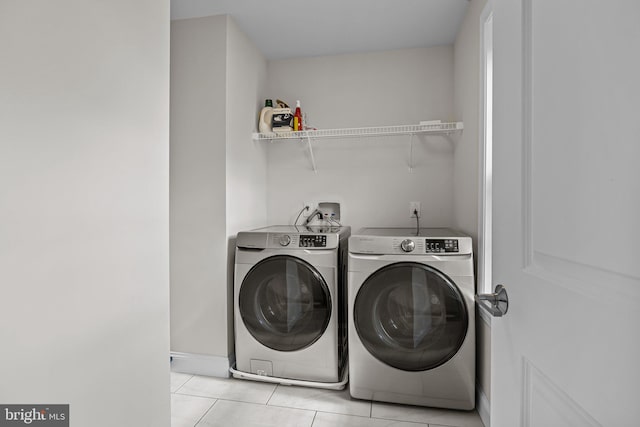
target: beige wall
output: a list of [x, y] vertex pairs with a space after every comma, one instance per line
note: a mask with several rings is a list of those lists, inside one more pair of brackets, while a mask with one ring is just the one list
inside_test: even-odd
[[108, 1], [7, 1], [0, 8], [0, 58], [0, 217], [0, 341], [2, 345], [0, 400], [3, 404], [69, 403], [71, 425], [102, 427], [140, 425], [169, 426], [169, 256], [169, 1], [112, 0]]

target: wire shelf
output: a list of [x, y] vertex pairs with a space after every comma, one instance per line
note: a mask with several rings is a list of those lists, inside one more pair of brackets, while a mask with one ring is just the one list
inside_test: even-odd
[[397, 135], [438, 134], [449, 134], [463, 129], [463, 122], [452, 122], [450, 123], [439, 123], [427, 124], [372, 127], [315, 130], [295, 131], [280, 133], [253, 133], [253, 140], [265, 140], [312, 139], [358, 137], [390, 136]]

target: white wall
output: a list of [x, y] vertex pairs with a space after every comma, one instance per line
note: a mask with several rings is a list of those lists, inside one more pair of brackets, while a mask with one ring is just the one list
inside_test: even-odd
[[454, 46], [455, 62], [454, 107], [456, 117], [463, 121], [465, 128], [461, 139], [461, 143], [457, 145], [455, 153], [454, 195], [455, 227], [474, 237], [474, 250], [477, 250], [478, 225], [479, 161], [481, 99], [480, 46], [480, 36], [479, 17], [487, 0], [476, 0], [471, 2], [468, 8]]
[[[270, 223], [292, 223], [304, 201], [339, 201], [342, 205], [342, 223], [357, 229], [364, 226], [414, 226], [416, 221], [409, 218], [408, 201], [422, 201], [422, 226], [453, 226], [453, 152], [454, 142], [443, 137], [415, 137], [413, 174], [408, 172], [409, 136], [332, 140], [322, 140], [313, 144], [318, 173], [312, 171], [306, 145], [298, 141], [277, 142], [267, 146], [268, 165], [267, 169], [268, 219]], [[432, 48], [409, 49], [372, 53], [271, 61], [268, 65], [268, 97], [281, 99], [294, 106], [297, 99], [301, 100], [303, 111], [307, 113], [309, 125], [319, 128], [330, 128], [412, 124], [431, 119], [453, 120], [453, 50], [452, 45]]]
[[228, 354], [226, 299], [227, 275], [227, 253], [225, 215], [226, 179], [225, 175], [226, 129], [226, 16], [216, 16], [171, 22], [171, 351], [226, 358]]
[[266, 160], [264, 147], [251, 140], [264, 94], [266, 75], [266, 60], [228, 15], [201, 18], [173, 21], [171, 28], [171, 328], [171, 347], [174, 357], [173, 369], [187, 372], [226, 376], [233, 351], [233, 335], [232, 280], [236, 231], [266, 225]]
[[[469, 6], [454, 46], [455, 64], [455, 100], [454, 105], [456, 117], [463, 121], [465, 127], [460, 143], [456, 147], [454, 158], [454, 182], [453, 186], [454, 202], [454, 226], [473, 237], [475, 257], [478, 260], [478, 247], [479, 173], [479, 151], [481, 140], [481, 96], [482, 86], [480, 65], [481, 61], [480, 26], [480, 15], [486, 4], [486, 0], [474, 0]], [[476, 375], [479, 387], [486, 398], [490, 400], [490, 365], [491, 331], [488, 321], [481, 316], [477, 316], [477, 359]]]
[[250, 134], [255, 131], [259, 112], [264, 105], [264, 94], [266, 86], [266, 74], [267, 62], [262, 54], [238, 27], [233, 19], [227, 17], [227, 82], [226, 109], [227, 113], [226, 128], [226, 222], [228, 241], [228, 331], [229, 347], [233, 349], [233, 280], [235, 244], [235, 237], [238, 231], [248, 230], [266, 225], [266, 155], [264, 145], [252, 140]]
[[256, 131], [257, 118], [261, 109], [264, 105], [264, 95], [266, 84], [266, 59], [239, 28], [232, 19], [228, 17], [227, 64], [227, 80], [226, 163], [227, 190], [226, 195], [227, 221], [227, 231], [229, 236], [234, 236], [238, 231], [266, 224], [266, 153], [264, 145], [251, 139], [251, 134]]
[[1, 403], [70, 403], [71, 426], [169, 426], [169, 326], [168, 311], [169, 289], [168, 205], [169, 177], [169, 1], [108, 1], [2, 1], [0, 16], [0, 216], [0, 341], [2, 345], [0, 397]]

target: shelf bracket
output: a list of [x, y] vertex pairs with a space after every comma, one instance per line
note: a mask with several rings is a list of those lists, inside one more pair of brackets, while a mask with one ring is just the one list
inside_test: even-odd
[[414, 134], [412, 133], [411, 132], [410, 137], [409, 164], [409, 173], [413, 173], [413, 142]]
[[306, 137], [306, 138], [311, 161], [313, 170], [317, 175], [317, 171], [315, 159], [312, 147], [311, 141], [311, 137], [309, 136]]

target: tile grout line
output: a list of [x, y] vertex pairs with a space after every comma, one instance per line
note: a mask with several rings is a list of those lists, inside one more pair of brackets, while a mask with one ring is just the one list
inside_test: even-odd
[[175, 391], [172, 391], [172, 393], [174, 393], [178, 391], [188, 382], [193, 378], [194, 378], [193, 374], [192, 376], [184, 381], [181, 385], [177, 387]]
[[279, 386], [277, 383], [273, 390], [271, 394], [267, 400], [268, 401], [264, 404], [267, 406], [269, 406], [269, 403]]
[[[372, 418], [368, 416], [364, 415], [350, 414], [335, 412], [328, 411], [324, 410], [316, 410], [317, 413], [324, 413], [328, 414], [344, 416], [361, 418], [366, 419], [372, 419], [374, 420], [378, 418]], [[384, 420], [387, 421], [396, 421], [394, 420]]]
[[[316, 410], [316, 415], [320, 413], [349, 417], [361, 418], [366, 419], [397, 423], [411, 424], [415, 424], [417, 426], [423, 426], [430, 427], [428, 422], [412, 421], [400, 420], [380, 418], [370, 417], [364, 415], [348, 414], [328, 411], [322, 410]], [[440, 424], [437, 424], [437, 426], [448, 427], [465, 427], [463, 426], [452, 426]], [[302, 409], [300, 408], [290, 408], [293, 409]], [[286, 406], [281, 408], [287, 408]], [[314, 418], [315, 421], [315, 415]]]
[[214, 406], [215, 406], [219, 399], [216, 399], [211, 405], [204, 413], [196, 422], [194, 425], [194, 427], [196, 427], [211, 410]]
[[[269, 407], [286, 409], [290, 409], [306, 411], [313, 411], [317, 413], [323, 413], [337, 415], [350, 416], [368, 419], [372, 418], [367, 415], [362, 415], [351, 413], [339, 412], [323, 409], [318, 409], [298, 407], [294, 406], [274, 405], [269, 405]], [[385, 420], [388, 421], [397, 421], [395, 420]], [[449, 426], [444, 426], [447, 427]]]
[[[219, 400], [230, 400], [228, 399], [222, 399], [218, 397], [214, 396], [207, 396], [203, 395], [193, 394], [182, 392], [175, 392], [171, 394], [174, 394], [184, 396], [196, 397], [201, 398]], [[248, 402], [246, 403], [250, 403], [252, 402]]]
[[[243, 400], [224, 398], [212, 396], [207, 396], [192, 394], [174, 392], [173, 394], [183, 396], [187, 396], [200, 398], [211, 399], [218, 401], [223, 401], [241, 403], [264, 406], [268, 404], [266, 403]], [[269, 406], [279, 407], [280, 406], [274, 405]], [[291, 409], [296, 409], [295, 407]]]

